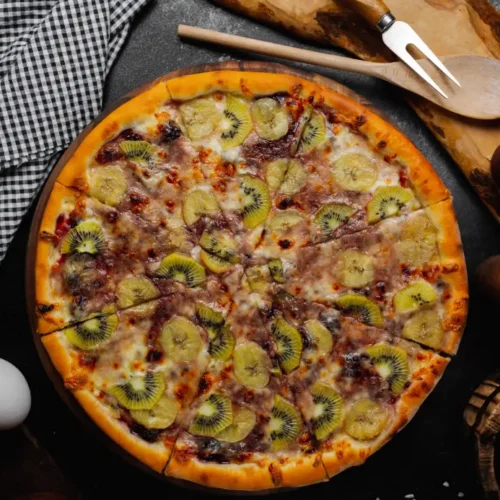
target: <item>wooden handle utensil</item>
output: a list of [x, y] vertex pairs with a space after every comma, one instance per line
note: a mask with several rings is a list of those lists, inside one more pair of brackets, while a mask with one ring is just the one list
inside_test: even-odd
[[388, 63], [375, 63], [319, 52], [301, 49], [185, 25], [179, 25], [178, 34], [182, 37], [205, 42], [217, 44], [231, 48], [331, 68], [345, 70], [377, 77], [421, 96], [452, 112], [468, 117], [487, 120], [500, 118], [500, 61], [478, 56], [449, 56], [440, 58], [462, 83], [461, 89], [451, 83], [427, 60], [418, 61], [422, 67], [448, 91], [448, 100], [438, 94], [402, 62]]

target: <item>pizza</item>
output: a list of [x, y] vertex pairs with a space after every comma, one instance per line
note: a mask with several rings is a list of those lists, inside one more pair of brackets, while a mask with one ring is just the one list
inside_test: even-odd
[[468, 296], [466, 269], [451, 196], [432, 167], [407, 138], [369, 110], [322, 85], [290, 75], [227, 70], [161, 79], [107, 115], [83, 138], [55, 181], [41, 222], [36, 259], [36, 308], [38, 333], [66, 387], [97, 425], [132, 456], [164, 476], [225, 490], [270, 490], [325, 481], [348, 467], [361, 464], [410, 421], [457, 351], [467, 314]]

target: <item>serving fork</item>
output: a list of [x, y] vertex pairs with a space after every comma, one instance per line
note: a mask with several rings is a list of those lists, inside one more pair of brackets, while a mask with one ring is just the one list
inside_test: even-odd
[[348, 0], [348, 5], [360, 14], [367, 21], [378, 29], [382, 34], [382, 39], [386, 46], [423, 79], [445, 98], [449, 98], [445, 93], [436, 83], [408, 51], [408, 46], [414, 46], [426, 57], [441, 71], [458, 86], [461, 86], [459, 82], [415, 31], [407, 22], [397, 21], [383, 1], [384, 0]]

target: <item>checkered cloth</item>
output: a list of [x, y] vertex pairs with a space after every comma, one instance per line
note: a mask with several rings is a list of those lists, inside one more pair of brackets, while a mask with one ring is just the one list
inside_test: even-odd
[[64, 150], [101, 109], [104, 81], [128, 34], [132, 17], [150, 0], [0, 0], [0, 263], [19, 224], [39, 189]]

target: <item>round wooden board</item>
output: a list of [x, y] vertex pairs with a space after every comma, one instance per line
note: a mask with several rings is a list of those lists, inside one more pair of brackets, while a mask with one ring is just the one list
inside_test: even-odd
[[[84, 129], [63, 154], [47, 181], [41, 194], [33, 219], [30, 232], [26, 257], [26, 267], [25, 282], [27, 311], [35, 345], [44, 369], [61, 397], [73, 412], [96, 437], [104, 441], [106, 445], [130, 463], [144, 471], [168, 480], [176, 484], [206, 491], [204, 487], [158, 474], [130, 455], [107, 436], [87, 415], [70, 393], [64, 386], [62, 379], [52, 363], [49, 356], [44, 347], [36, 330], [37, 319], [35, 309], [35, 264], [39, 230], [45, 207], [57, 178], [61, 171], [84, 139], [92, 129], [114, 110], [129, 100], [160, 82], [186, 75], [218, 70], [255, 71], [263, 72], [288, 74], [316, 82], [350, 98], [373, 110], [371, 103], [341, 84], [320, 75], [303, 71], [298, 69], [275, 63], [238, 61], [230, 61], [187, 67], [164, 75], [153, 81], [139, 87], [118, 100], [106, 109]], [[224, 490], [218, 490], [210, 489], [210, 492], [217, 492], [223, 494], [235, 494]], [[378, 115], [382, 114], [379, 110], [373, 109]], [[271, 490], [281, 492], [285, 489]]]

